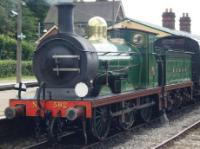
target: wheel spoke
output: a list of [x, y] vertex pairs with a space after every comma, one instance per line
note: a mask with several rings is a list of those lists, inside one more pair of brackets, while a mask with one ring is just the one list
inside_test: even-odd
[[101, 115], [97, 115], [96, 118], [97, 119], [101, 118]]
[[98, 125], [97, 129], [100, 134], [102, 126], [102, 125]]
[[98, 109], [96, 111], [96, 113], [97, 113], [101, 115], [102, 113], [103, 112]]
[[[134, 116], [134, 112], [132, 111], [128, 112], [130, 113], [125, 113], [124, 117], [125, 119], [124, 120], [126, 121], [122, 122], [122, 116], [119, 117], [119, 125], [123, 130], [127, 130], [131, 128], [135, 121]], [[126, 102], [125, 105], [125, 109], [132, 108], [133, 106], [134, 105], [130, 103], [132, 102]]]
[[101, 121], [100, 120], [96, 122], [96, 126], [97, 126], [101, 125]]
[[104, 140], [107, 135], [109, 131], [110, 125], [110, 119], [108, 109], [107, 107], [98, 107], [93, 110], [93, 114], [92, 125], [93, 135], [99, 139], [100, 140]]
[[[148, 107], [147, 107], [140, 110], [140, 115], [143, 121], [148, 122], [149, 122], [152, 116], [153, 108], [152, 106]], [[151, 99], [147, 98], [143, 98], [142, 100], [141, 98], [141, 104], [146, 104], [151, 102]]]

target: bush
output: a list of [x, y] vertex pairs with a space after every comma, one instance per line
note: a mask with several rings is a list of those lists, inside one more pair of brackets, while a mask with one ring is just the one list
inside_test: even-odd
[[[4, 59], [2, 60], [9, 59], [16, 60], [16, 40], [11, 38], [8, 36], [4, 35], [0, 35], [0, 59]], [[30, 42], [24, 41], [22, 41], [22, 59], [25, 60], [31, 60], [32, 58], [35, 47], [35, 44]]]
[[[0, 63], [0, 76], [1, 78], [6, 77], [16, 76], [16, 61], [12, 60], [1, 60]], [[32, 62], [30, 61], [23, 61], [22, 64], [22, 75], [28, 76], [33, 75], [32, 68]]]

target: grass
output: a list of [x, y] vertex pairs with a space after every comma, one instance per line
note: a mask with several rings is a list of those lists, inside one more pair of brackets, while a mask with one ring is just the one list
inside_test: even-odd
[[[15, 83], [16, 81], [16, 76], [12, 76], [14, 77], [0, 78], [0, 83], [13, 83], [11, 82]], [[36, 80], [35, 76], [22, 76], [22, 81], [29, 81]]]

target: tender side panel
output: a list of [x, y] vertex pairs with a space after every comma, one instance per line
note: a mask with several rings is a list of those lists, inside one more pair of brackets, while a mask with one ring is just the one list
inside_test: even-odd
[[170, 52], [171, 53], [167, 53], [166, 58], [166, 83], [167, 85], [177, 83], [188, 81], [192, 80], [191, 79], [191, 55], [182, 53], [178, 53]]

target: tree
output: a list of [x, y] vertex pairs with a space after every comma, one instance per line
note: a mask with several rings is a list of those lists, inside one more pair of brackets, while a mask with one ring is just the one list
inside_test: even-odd
[[30, 41], [30, 40], [34, 41], [37, 40], [37, 30], [38, 18], [34, 17], [33, 12], [27, 7], [23, 7], [22, 16], [22, 31], [24, 35], [25, 33], [26, 39], [26, 40]]
[[38, 21], [43, 22], [46, 16], [47, 12], [49, 8], [49, 4], [44, 0], [26, 0], [27, 5], [29, 8], [34, 14], [34, 16], [38, 18]]
[[14, 5], [13, 0], [0, 0], [0, 23], [1, 21], [0, 29], [0, 33], [2, 34], [6, 34], [10, 36], [14, 36], [16, 21], [14, 19], [10, 17], [10, 10], [14, 9]]

